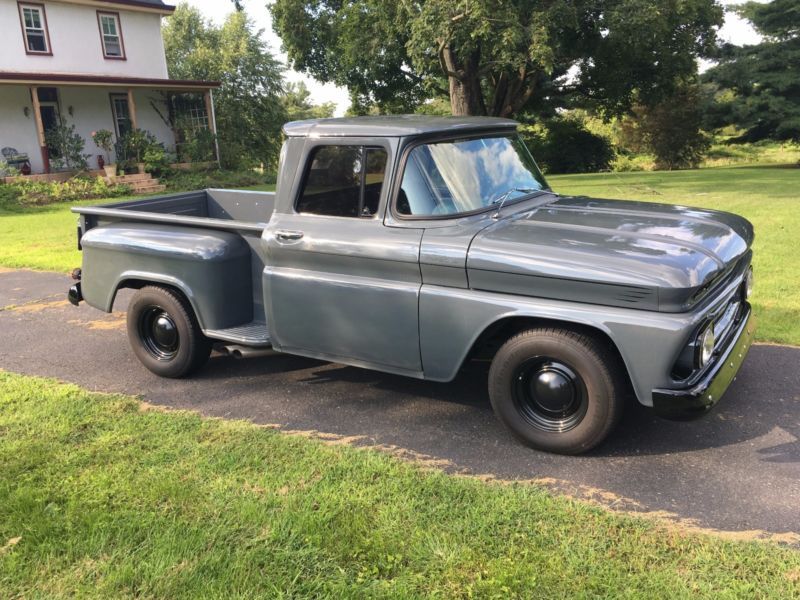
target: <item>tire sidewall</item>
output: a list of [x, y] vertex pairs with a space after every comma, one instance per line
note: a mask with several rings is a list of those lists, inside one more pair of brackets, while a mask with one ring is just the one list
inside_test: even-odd
[[[600, 442], [608, 433], [616, 420], [614, 383], [610, 372], [596, 352], [579, 341], [563, 334], [531, 332], [514, 338], [501, 348], [491, 366], [489, 378], [489, 391], [491, 403], [497, 416], [522, 442], [535, 448], [557, 453], [574, 454], [585, 452]], [[586, 388], [587, 398], [587, 409], [580, 422], [571, 429], [563, 432], [550, 432], [539, 428], [529, 422], [520, 412], [515, 402], [513, 393], [514, 377], [518, 367], [526, 361], [537, 356], [546, 357], [563, 362], [580, 375]]]
[[[193, 349], [196, 344], [194, 327], [184, 306], [171, 294], [160, 288], [146, 287], [137, 292], [129, 305], [127, 315], [127, 331], [131, 346], [138, 359], [151, 371], [163, 377], [181, 377], [192, 369], [195, 358]], [[177, 329], [179, 342], [176, 355], [168, 360], [161, 360], [152, 355], [145, 346], [140, 334], [139, 323], [145, 312], [152, 308], [159, 308], [165, 311], [173, 321]]]

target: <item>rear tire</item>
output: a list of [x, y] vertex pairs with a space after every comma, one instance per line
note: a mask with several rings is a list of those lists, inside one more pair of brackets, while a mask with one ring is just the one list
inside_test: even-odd
[[562, 329], [531, 329], [520, 333], [508, 340], [495, 355], [489, 373], [489, 393], [492, 406], [499, 419], [526, 445], [545, 451], [563, 454], [580, 454], [594, 447], [605, 439], [619, 420], [624, 403], [623, 387], [619, 383], [620, 366], [608, 349], [591, 337]]
[[191, 306], [180, 294], [168, 288], [157, 286], [147, 286], [138, 290], [134, 295], [129, 305], [127, 315], [127, 333], [132, 349], [142, 364], [155, 374], [169, 378], [178, 378], [183, 377], [202, 367], [207, 361], [211, 352], [211, 341], [203, 335]]

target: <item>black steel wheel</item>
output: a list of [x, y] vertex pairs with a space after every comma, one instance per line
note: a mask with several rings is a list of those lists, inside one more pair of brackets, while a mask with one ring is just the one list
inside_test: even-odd
[[190, 305], [179, 293], [169, 288], [157, 286], [145, 286], [135, 293], [128, 307], [127, 322], [128, 335], [131, 346], [138, 359], [150, 370], [160, 376], [174, 378], [183, 377], [205, 364], [211, 352], [211, 342], [203, 335]]
[[534, 448], [564, 454], [577, 454], [587, 451], [604, 440], [620, 418], [624, 401], [620, 383], [622, 366], [608, 348], [595, 338], [563, 329], [530, 329], [514, 336], [503, 345], [493, 359], [489, 375], [489, 395], [496, 415], [521, 441]]
[[539, 355], [523, 362], [514, 372], [514, 384], [512, 391], [514, 402], [519, 413], [528, 423], [545, 431], [554, 432], [568, 431], [578, 425], [584, 417], [588, 404], [588, 396], [585, 384], [579, 373], [563, 362]]
[[157, 360], [168, 361], [174, 358], [178, 351], [180, 343], [180, 338], [176, 324], [172, 317], [161, 306], [152, 306], [144, 310], [138, 319], [139, 331], [139, 336], [146, 350]]

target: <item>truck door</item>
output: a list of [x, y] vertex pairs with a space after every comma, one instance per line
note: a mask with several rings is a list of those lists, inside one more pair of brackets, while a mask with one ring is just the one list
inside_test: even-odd
[[277, 208], [264, 235], [268, 255], [264, 283], [270, 333], [275, 347], [288, 352], [408, 374], [419, 374], [421, 370], [418, 321], [418, 302], [421, 283], [419, 252], [422, 229], [385, 228], [382, 217], [385, 209], [388, 183], [385, 179], [391, 148], [362, 140], [308, 140], [305, 149], [305, 168], [298, 171], [302, 176], [281, 208]]

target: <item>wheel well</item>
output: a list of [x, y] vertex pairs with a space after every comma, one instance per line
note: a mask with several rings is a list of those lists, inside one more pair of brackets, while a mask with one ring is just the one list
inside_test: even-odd
[[616, 345], [607, 333], [595, 327], [561, 320], [533, 317], [507, 317], [493, 323], [483, 331], [474, 343], [465, 360], [465, 365], [472, 360], [492, 360], [499, 349], [508, 339], [525, 330], [536, 328], [559, 328], [591, 337], [605, 348], [621, 368], [624, 373], [624, 380], [631, 393], [633, 392], [630, 376], [626, 365]]
[[113, 308], [119, 290], [124, 289], [140, 289], [147, 286], [156, 286], [168, 289], [180, 296], [192, 309], [192, 311], [196, 313], [192, 304], [189, 300], [185, 292], [177, 286], [167, 283], [139, 278], [128, 278], [119, 282], [113, 294], [111, 301], [111, 307]]

